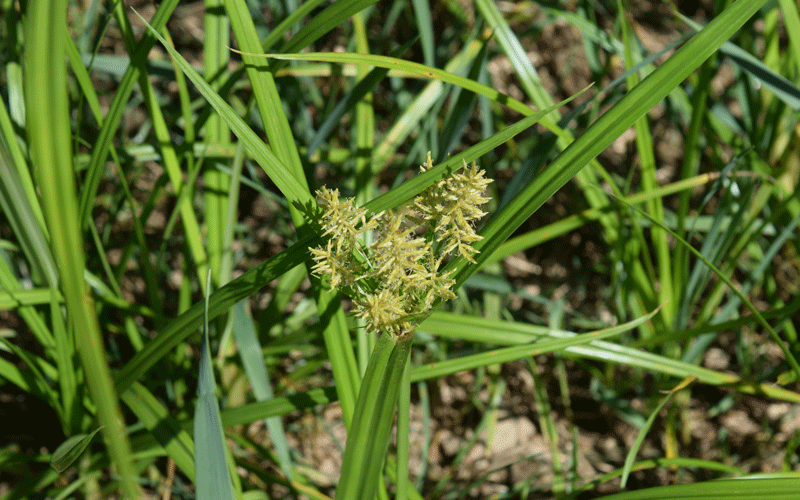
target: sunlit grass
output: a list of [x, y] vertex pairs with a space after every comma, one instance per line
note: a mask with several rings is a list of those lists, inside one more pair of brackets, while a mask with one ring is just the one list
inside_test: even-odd
[[[174, 0], [129, 9], [123, 2], [91, 6], [30, 0], [22, 14], [5, 2], [0, 118], [0, 300], [3, 322], [0, 395], [23, 402], [41, 400], [52, 412], [60, 442], [30, 447], [22, 437], [2, 448], [4, 471], [0, 484], [11, 498], [155, 498], [168, 488], [174, 496], [216, 499], [261, 495], [318, 498], [480, 498], [495, 490], [513, 498], [565, 498], [620, 490], [618, 498], [728, 498], [789, 498], [796, 493], [799, 439], [760, 421], [770, 445], [746, 452], [728, 439], [727, 415], [748, 410], [747, 400], [795, 411], [800, 403], [796, 317], [798, 309], [798, 143], [800, 36], [796, 6], [788, 0], [720, 3], [689, 19], [658, 6], [666, 36], [653, 51], [643, 6], [576, 4], [568, 8], [478, 1], [471, 4], [355, 0], [294, 2], [206, 0], [201, 16]], [[486, 219], [468, 223], [481, 235], [434, 269], [449, 288], [379, 337], [363, 305], [337, 293], [311, 254], [327, 242], [315, 193], [322, 185], [337, 189], [371, 216], [387, 211], [412, 218], [413, 199], [474, 160], [488, 172]], [[537, 426], [548, 452], [545, 464], [529, 449], [465, 476], [471, 449], [491, 450], [502, 418], [510, 416]], [[475, 384], [464, 389], [456, 448], [446, 459], [435, 460], [442, 396], [466, 370]], [[604, 456], [579, 446], [590, 432], [581, 422], [587, 406], [628, 433]], [[311, 428], [332, 429], [347, 425], [349, 438], [337, 437], [329, 451], [342, 454], [340, 470], [315, 470]], [[371, 271], [362, 254], [349, 252], [361, 271], [347, 286], [380, 288], [379, 275], [414, 291], [414, 284]], [[552, 49], [575, 68], [570, 77], [531, 56]], [[523, 479], [510, 474], [516, 461], [541, 464]], [[562, 53], [550, 37], [560, 32], [580, 39]], [[4, 423], [7, 436], [24, 436], [22, 421]], [[423, 228], [395, 248], [432, 237]], [[698, 422], [717, 433], [714, 439], [692, 433]], [[767, 470], [777, 473], [745, 481], [730, 478]], [[340, 417], [321, 416], [339, 405]]]

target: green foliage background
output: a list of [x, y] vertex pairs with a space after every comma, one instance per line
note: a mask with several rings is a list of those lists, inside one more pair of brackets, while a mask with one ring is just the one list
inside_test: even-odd
[[[435, 471], [426, 453], [410, 457], [410, 405], [432, 411], [431, 389], [456, 383], [453, 374], [473, 369], [477, 379], [467, 404], [489, 436], [512, 396], [512, 368], [526, 370], [534, 384], [526, 394], [552, 455], [548, 470], [502, 485], [501, 498], [572, 498], [620, 491], [618, 498], [798, 498], [798, 431], [789, 436], [762, 424], [768, 445], [746, 458], [725, 440], [730, 430], [717, 417], [745, 401], [800, 403], [798, 351], [798, 139], [800, 20], [791, 0], [702, 2], [690, 20], [666, 2], [564, 3], [424, 2], [229, 0], [139, 3], [3, 0], [0, 84], [0, 319], [0, 394], [21, 408], [39, 401], [43, 412], [7, 421], [0, 451], [0, 493], [5, 498], [154, 498], [165, 490], [180, 498], [326, 498], [475, 498], [494, 485], [486, 470], [465, 485], [456, 475], [474, 441], [465, 438], [448, 469]], [[373, 213], [400, 206], [465, 162], [478, 162], [496, 181], [474, 264], [460, 257], [447, 263], [460, 295], [420, 324], [415, 339], [373, 338], [346, 311], [349, 304], [309, 273], [309, 248], [320, 244], [313, 191], [322, 184], [340, 188]], [[587, 391], [604, 414], [632, 428], [624, 460], [601, 456], [606, 475], [578, 474], [580, 424], [572, 398]], [[349, 431], [340, 479], [323, 480], [295, 445], [300, 418], [336, 404]], [[579, 38], [581, 77], [552, 82], [537, 71], [528, 52], [560, 44], [545, 37], [567, 32]], [[719, 454], [703, 454], [690, 430], [697, 417], [714, 426]], [[662, 49], [650, 53], [640, 35], [668, 27]], [[256, 438], [241, 426], [262, 421], [269, 438]], [[23, 422], [52, 414], [51, 422], [26, 432]], [[684, 484], [639, 490], [657, 477]], [[724, 367], [709, 366], [706, 359], [721, 351], [728, 357]], [[438, 167], [415, 175], [430, 150]], [[665, 166], [664, 147], [679, 149], [676, 164]], [[428, 451], [434, 422], [427, 420], [421, 449]], [[573, 239], [588, 239], [596, 250], [587, 257]], [[514, 276], [518, 264], [543, 271]], [[12, 438], [29, 432], [37, 447]], [[408, 472], [411, 459], [423, 465], [413, 478]], [[646, 23], [646, 13], [662, 15], [662, 23]], [[666, 143], [664, 129], [678, 133], [676, 142]], [[396, 440], [388, 438], [397, 408]], [[705, 407], [708, 392], [720, 400]], [[731, 477], [773, 471], [743, 480]]]

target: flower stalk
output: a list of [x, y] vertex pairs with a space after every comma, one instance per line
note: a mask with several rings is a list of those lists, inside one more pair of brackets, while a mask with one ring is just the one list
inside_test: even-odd
[[[329, 281], [331, 287], [342, 291], [353, 299], [353, 316], [363, 320], [369, 332], [383, 332], [371, 355], [359, 392], [354, 418], [349, 428], [341, 475], [336, 494], [339, 500], [374, 499], [382, 472], [403, 373], [407, 364], [416, 324], [428, 315], [439, 301], [453, 299], [455, 281], [440, 269], [447, 257], [462, 257], [473, 263], [477, 250], [470, 245], [482, 238], [474, 230], [475, 221], [486, 214], [481, 208], [489, 199], [482, 194], [491, 180], [484, 177], [484, 172], [475, 165], [468, 166], [465, 161], [462, 168], [435, 183], [400, 208], [370, 215], [350, 198], [340, 199], [339, 191], [323, 188], [317, 191], [317, 200], [323, 211], [320, 221], [322, 234], [328, 239], [324, 244], [310, 250], [315, 263], [313, 273]], [[422, 173], [434, 166], [429, 152]], [[371, 238], [362, 237], [371, 232]]]

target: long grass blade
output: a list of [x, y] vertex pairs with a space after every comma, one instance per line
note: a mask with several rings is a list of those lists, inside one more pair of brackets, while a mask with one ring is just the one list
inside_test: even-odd
[[141, 384], [135, 383], [129, 390], [122, 394], [121, 398], [160, 445], [175, 462], [178, 468], [191, 480], [195, 480], [194, 444], [190, 435], [170, 414], [168, 410], [158, 401], [156, 397]]
[[774, 477], [765, 474], [764, 477], [752, 476], [733, 479], [718, 480], [692, 484], [673, 485], [640, 490], [601, 497], [604, 500], [672, 500], [676, 499], [695, 500], [729, 499], [744, 500], [785, 499], [796, 499], [800, 498], [797, 491], [798, 477]]
[[[93, 148], [91, 158], [82, 188], [79, 206], [80, 221], [87, 222], [100, 182], [104, 164], [109, 153], [113, 139], [134, 86], [139, 78], [141, 70], [156, 39], [147, 33], [138, 43], [136, 50], [132, 54], [128, 68], [116, 92]], [[155, 31], [162, 30], [180, 0], [164, 0], [158, 7], [151, 21]], [[120, 3], [119, 7], [124, 9], [124, 5]]]
[[107, 360], [93, 301], [84, 281], [85, 256], [73, 166], [66, 76], [66, 54], [63, 39], [66, 35], [66, 0], [29, 2], [27, 10], [25, 65], [26, 70], [25, 91], [28, 135], [30, 139], [30, 152], [43, 202], [44, 216], [49, 232], [53, 256], [59, 271], [59, 281], [66, 304], [70, 327], [57, 346], [64, 356], [71, 356], [77, 346], [85, 378], [111, 458], [118, 469], [123, 494], [131, 499], [140, 497], [127, 436]]
[[[273, 399], [274, 395], [266, 369], [262, 350], [252, 320], [248, 315], [243, 302], [238, 302], [234, 308], [234, 323], [233, 327], [241, 359], [257, 401], [267, 401]], [[289, 451], [289, 447], [280, 418], [272, 417], [266, 419], [265, 423], [269, 431], [270, 436], [280, 461], [279, 465], [289, 479], [296, 479]]]
[[619, 335], [636, 327], [652, 318], [659, 311], [656, 310], [646, 315], [624, 324], [598, 331], [579, 335], [563, 339], [551, 340], [530, 344], [499, 349], [473, 355], [456, 358], [432, 364], [412, 370], [411, 377], [412, 382], [441, 376], [492, 364], [503, 363], [524, 358], [562, 350]]
[[608, 146], [625, 130], [663, 98], [707, 58], [759, 9], [763, 1], [735, 2], [698, 33], [662, 65], [628, 93], [618, 103], [605, 113], [559, 155], [534, 181], [529, 184], [512, 200], [491, 218], [482, 232], [484, 239], [474, 245], [481, 253], [476, 257], [477, 264], [467, 266], [463, 261], [455, 264], [453, 278], [460, 284], [483, 265], [484, 261], [538, 208], [592, 159]]
[[379, 340], [373, 352], [362, 383], [357, 404], [359, 411], [355, 415], [349, 430], [347, 443], [343, 459], [341, 475], [337, 488], [337, 498], [347, 500], [357, 500], [375, 497], [382, 471], [389, 440], [389, 434], [393, 423], [399, 388], [408, 359], [413, 335], [398, 337], [384, 333]]
[[[228, 463], [228, 453], [226, 448], [216, 392], [216, 386], [210, 352], [208, 326], [208, 301], [209, 293], [207, 292], [204, 307], [204, 323], [200, 353], [200, 362], [198, 370], [198, 397], [196, 405], [194, 424], [195, 460], [197, 499], [202, 500], [232, 500], [236, 497], [230, 475], [231, 468]], [[210, 291], [211, 279], [209, 272], [206, 289]]]

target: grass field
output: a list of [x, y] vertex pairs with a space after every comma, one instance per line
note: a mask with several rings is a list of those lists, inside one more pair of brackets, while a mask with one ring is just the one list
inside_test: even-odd
[[792, 0], [553, 2], [310, 0], [111, 1], [5, 0], [0, 3], [0, 419], [0, 498], [396, 499], [800, 499], [800, 256], [798, 244], [800, 156], [800, 15]]

